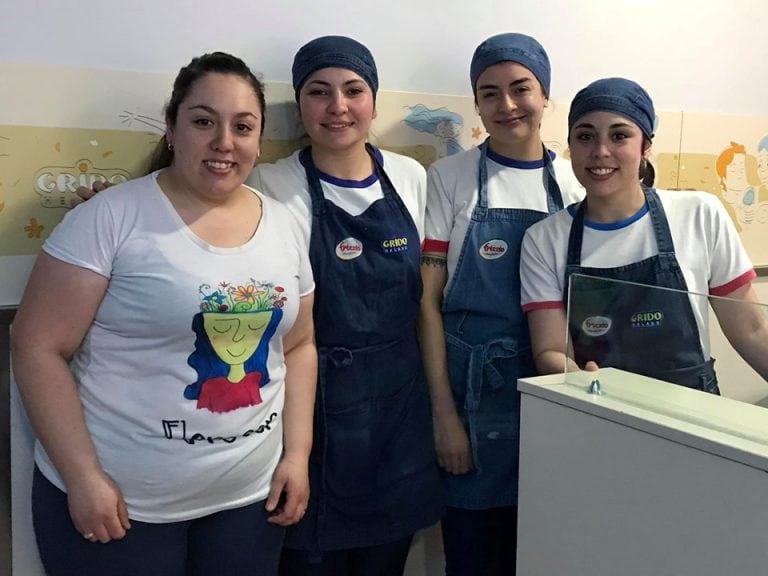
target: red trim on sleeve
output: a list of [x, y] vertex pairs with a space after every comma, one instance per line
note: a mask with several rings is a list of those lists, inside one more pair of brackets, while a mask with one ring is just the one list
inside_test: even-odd
[[710, 288], [709, 294], [715, 296], [726, 296], [745, 285], [753, 281], [757, 276], [755, 269], [751, 269], [724, 285]]
[[544, 301], [540, 302], [532, 302], [522, 306], [523, 311], [527, 313], [533, 311], [547, 309], [564, 309], [565, 307], [563, 301]]
[[431, 239], [425, 239], [423, 243], [422, 250], [424, 252], [438, 253], [447, 254], [449, 247], [449, 242]]

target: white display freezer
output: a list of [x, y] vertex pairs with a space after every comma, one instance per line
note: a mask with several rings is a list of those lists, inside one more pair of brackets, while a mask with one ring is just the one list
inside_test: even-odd
[[[748, 576], [768, 573], [768, 411], [764, 408], [654, 380], [607, 367], [595, 373], [583, 372], [522, 379], [517, 383], [522, 396], [518, 569], [519, 576], [694, 576]], [[597, 379], [602, 394], [589, 393]]]

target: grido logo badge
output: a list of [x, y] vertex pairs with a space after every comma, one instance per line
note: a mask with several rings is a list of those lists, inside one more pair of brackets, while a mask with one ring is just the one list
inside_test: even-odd
[[336, 247], [336, 254], [339, 259], [347, 261], [352, 260], [360, 256], [363, 251], [363, 246], [360, 241], [352, 237], [348, 237], [340, 242]]
[[582, 330], [587, 336], [596, 337], [604, 335], [611, 330], [612, 321], [610, 318], [601, 316], [592, 316], [585, 319], [582, 324]]
[[408, 250], [408, 237], [397, 237], [389, 239], [382, 241], [382, 246], [384, 253], [388, 253], [403, 252]]
[[482, 244], [479, 251], [481, 257], [487, 260], [494, 260], [503, 257], [506, 253], [508, 249], [508, 245], [504, 240], [498, 239], [493, 239]]
[[650, 312], [642, 312], [636, 313], [631, 316], [631, 326], [634, 328], [642, 328], [657, 327], [661, 326], [664, 316], [663, 311], [652, 311]]

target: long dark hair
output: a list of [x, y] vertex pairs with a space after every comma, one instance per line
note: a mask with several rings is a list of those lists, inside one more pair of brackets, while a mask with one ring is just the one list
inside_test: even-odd
[[[261, 134], [264, 130], [266, 107], [263, 83], [257, 78], [243, 60], [223, 52], [213, 52], [195, 58], [186, 66], [180, 70], [174, 82], [172, 94], [165, 108], [165, 119], [168, 126], [174, 127], [177, 120], [179, 106], [189, 94], [195, 83], [209, 73], [229, 74], [242, 78], [250, 84], [256, 95], [260, 106], [261, 118]], [[165, 133], [151, 156], [148, 173], [167, 167], [172, 163], [174, 156], [174, 151], [169, 148]]]
[[650, 162], [645, 159], [643, 159], [640, 164], [639, 177], [642, 184], [646, 187], [650, 188], [654, 187], [655, 179], [655, 170], [653, 166]]

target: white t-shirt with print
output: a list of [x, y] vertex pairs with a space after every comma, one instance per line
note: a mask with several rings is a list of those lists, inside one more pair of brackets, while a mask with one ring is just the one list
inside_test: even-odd
[[[754, 279], [756, 274], [731, 219], [716, 196], [702, 192], [656, 190], [667, 217], [677, 258], [689, 292], [705, 296], [690, 298], [698, 326], [705, 357], [709, 358], [708, 317], [708, 302], [706, 295], [725, 296]], [[522, 303], [524, 311], [564, 307], [565, 271], [570, 228], [578, 205], [573, 205], [529, 228], [523, 242], [521, 259]], [[659, 253], [646, 205], [635, 215], [623, 221], [608, 225], [585, 222], [581, 258], [581, 266], [593, 268], [612, 268], [638, 262]]]
[[[255, 191], [262, 200], [263, 214], [257, 231], [247, 243], [237, 248], [210, 247], [187, 227], [159, 187], [156, 173], [107, 190], [69, 212], [42, 248], [52, 257], [94, 272], [109, 279], [107, 292], [71, 365], [80, 394], [87, 425], [103, 468], [123, 491], [131, 519], [159, 523], [185, 520], [266, 499], [271, 477], [281, 455], [285, 368], [282, 339], [296, 320], [300, 298], [315, 289], [307, 253], [308, 237], [285, 207]], [[203, 328], [193, 332], [193, 319], [204, 311], [217, 311], [221, 326], [212, 324], [216, 339], [227, 338], [227, 326], [236, 326], [241, 332], [232, 332], [232, 342], [246, 334], [262, 344], [250, 359], [263, 358], [256, 366], [246, 367], [247, 377], [258, 379], [261, 402], [214, 412], [185, 397], [184, 393], [202, 374], [191, 366], [223, 365], [211, 347], [199, 350], [193, 362], [196, 345], [210, 339]], [[257, 317], [279, 323], [265, 348], [248, 321], [257, 316], [245, 314], [258, 309], [269, 310]], [[41, 445], [36, 445], [36, 461], [44, 475], [62, 490], [64, 485]], [[246, 356], [243, 348], [226, 352]]]

